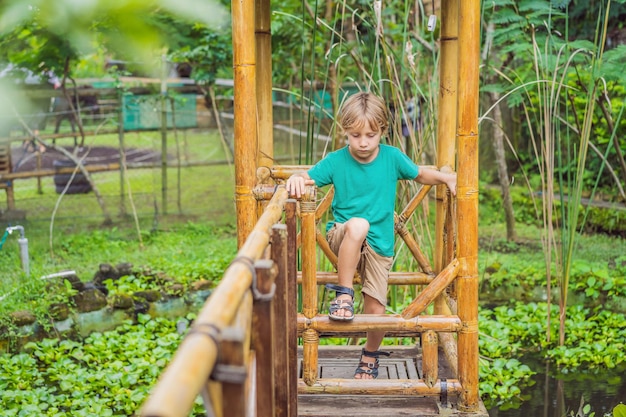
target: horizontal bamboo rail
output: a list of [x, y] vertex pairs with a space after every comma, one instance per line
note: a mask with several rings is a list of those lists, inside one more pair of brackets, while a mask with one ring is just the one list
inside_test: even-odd
[[302, 333], [308, 330], [314, 330], [318, 332], [340, 332], [347, 334], [377, 330], [388, 332], [394, 331], [398, 334], [405, 333], [420, 333], [429, 330], [440, 332], [458, 332], [461, 328], [461, 322], [458, 316], [420, 316], [410, 319], [404, 319], [401, 315], [381, 314], [383, 315], [367, 314], [356, 314], [354, 319], [348, 323], [331, 320], [327, 315], [318, 315], [308, 318], [301, 314], [298, 314], [297, 322], [298, 326], [298, 332]]
[[[303, 382], [299, 380], [298, 393], [303, 394], [326, 394], [349, 395], [361, 395], [365, 393], [369, 395], [404, 395], [427, 396], [441, 396], [444, 392], [444, 383], [439, 380], [430, 388], [423, 380], [405, 379], [396, 379], [392, 380], [376, 379], [372, 380], [354, 379], [318, 379], [316, 383], [312, 385], [307, 385]], [[448, 394], [457, 394], [461, 392], [462, 388], [458, 380], [454, 379], [449, 379], [445, 381], [445, 392]]]
[[217, 342], [224, 330], [231, 325], [241, 307], [242, 299], [250, 292], [253, 281], [253, 272], [250, 267], [250, 263], [261, 259], [269, 244], [271, 227], [281, 219], [288, 192], [283, 187], [279, 187], [266, 209], [239, 250], [236, 258], [226, 270], [222, 279], [199, 313], [191, 328], [141, 410], [141, 417], [182, 417], [188, 415], [197, 395], [204, 390], [209, 377], [215, 368], [218, 352]]
[[[275, 179], [285, 180], [295, 173], [306, 171], [312, 167], [311, 165], [275, 165], [270, 168], [271, 170], [271, 177]], [[437, 169], [437, 167], [428, 165], [420, 165], [420, 168]]]
[[[433, 276], [420, 272], [390, 272], [388, 283], [391, 285], [428, 285], [434, 278]], [[327, 272], [317, 271], [317, 284], [338, 283], [337, 272]], [[302, 277], [301, 271], [298, 274], [298, 283], [301, 283]], [[360, 280], [355, 279], [354, 283], [360, 283]]]

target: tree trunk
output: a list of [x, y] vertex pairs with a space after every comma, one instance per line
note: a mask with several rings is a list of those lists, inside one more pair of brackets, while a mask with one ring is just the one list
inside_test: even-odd
[[[493, 143], [500, 186], [501, 188], [507, 233], [507, 240], [512, 241], [516, 240], [515, 221], [512, 200], [510, 193], [510, 182], [505, 158], [504, 137], [502, 122], [502, 114], [498, 103], [493, 110], [494, 125], [493, 134]], [[489, 94], [491, 99], [495, 104], [500, 99], [500, 95], [494, 92]]]

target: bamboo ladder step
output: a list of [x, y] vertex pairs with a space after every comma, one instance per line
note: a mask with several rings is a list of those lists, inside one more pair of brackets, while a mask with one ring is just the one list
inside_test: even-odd
[[[421, 272], [390, 272], [388, 283], [390, 285], [427, 285], [433, 280], [435, 276]], [[338, 283], [338, 276], [337, 272], [324, 272], [318, 271], [316, 274], [317, 284], [323, 285], [329, 283]], [[302, 282], [302, 272], [299, 270], [297, 278], [300, 285]]]

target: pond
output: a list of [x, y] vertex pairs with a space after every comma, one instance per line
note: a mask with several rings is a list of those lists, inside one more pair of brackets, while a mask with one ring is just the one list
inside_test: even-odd
[[489, 410], [489, 417], [540, 417], [589, 416], [589, 414], [577, 414], [582, 403], [590, 405], [590, 411], [595, 412], [595, 417], [601, 417], [606, 414], [611, 415], [613, 408], [620, 403], [626, 403], [626, 367], [616, 371], [606, 372], [599, 374], [560, 374], [550, 364], [522, 360], [537, 373], [533, 378], [534, 385], [522, 389], [524, 401]]

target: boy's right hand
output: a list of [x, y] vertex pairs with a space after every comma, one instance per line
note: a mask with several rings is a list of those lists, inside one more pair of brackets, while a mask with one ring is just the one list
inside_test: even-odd
[[304, 193], [306, 186], [310, 186], [315, 185], [314, 180], [310, 179], [307, 174], [294, 174], [288, 178], [286, 182], [286, 188], [290, 196], [295, 196], [299, 199]]

